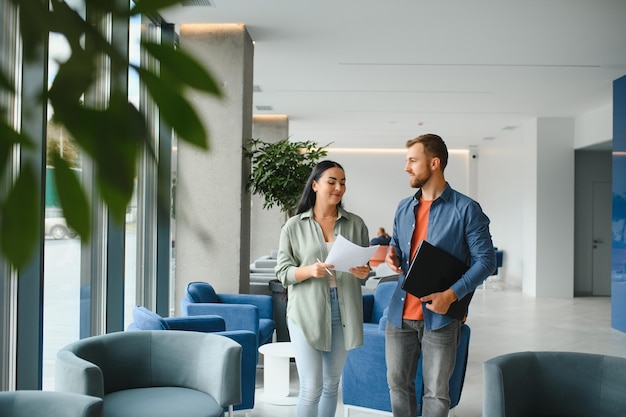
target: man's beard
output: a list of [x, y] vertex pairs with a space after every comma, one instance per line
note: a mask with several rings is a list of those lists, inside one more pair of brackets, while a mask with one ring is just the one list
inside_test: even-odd
[[430, 171], [426, 177], [419, 177], [421, 178], [415, 177], [411, 178], [411, 180], [410, 184], [412, 188], [421, 188], [430, 180], [432, 173], [431, 175]]

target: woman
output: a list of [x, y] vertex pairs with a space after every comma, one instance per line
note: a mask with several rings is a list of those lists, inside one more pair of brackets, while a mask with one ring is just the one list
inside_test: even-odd
[[287, 319], [300, 382], [298, 403], [296, 413], [297, 417], [333, 417], [336, 412], [339, 383], [348, 350], [363, 345], [363, 322], [361, 284], [358, 280], [367, 278], [370, 270], [368, 265], [351, 268], [350, 273], [332, 271], [333, 265], [322, 262], [327, 256], [337, 235], [341, 235], [354, 243], [366, 247], [369, 243], [367, 227], [359, 216], [345, 211], [342, 207], [342, 198], [345, 192], [345, 173], [341, 165], [333, 161], [325, 160], [317, 164], [309, 177], [298, 206], [296, 215], [288, 220], [281, 232], [276, 270], [277, 277], [288, 290]]

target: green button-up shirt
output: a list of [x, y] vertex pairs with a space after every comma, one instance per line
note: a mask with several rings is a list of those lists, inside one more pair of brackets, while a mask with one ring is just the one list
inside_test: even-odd
[[[318, 350], [331, 351], [331, 310], [328, 277], [319, 279], [314, 278], [299, 282], [295, 279], [295, 268], [316, 263], [318, 259], [322, 260], [326, 259], [328, 252], [321, 227], [313, 218], [312, 209], [288, 219], [281, 232], [277, 262], [275, 270], [277, 277], [288, 290], [287, 317], [301, 328], [310, 345]], [[334, 271], [337, 283], [337, 291], [341, 314], [346, 349], [355, 348], [363, 344], [363, 306], [360, 280], [349, 273]], [[368, 230], [362, 218], [340, 208], [338, 217], [334, 225], [334, 236], [340, 235], [354, 243], [364, 247], [369, 246], [369, 237]]]

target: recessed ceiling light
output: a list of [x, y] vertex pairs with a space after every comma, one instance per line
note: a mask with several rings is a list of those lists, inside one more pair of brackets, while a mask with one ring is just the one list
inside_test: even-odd
[[517, 126], [506, 126], [501, 129], [503, 130], [513, 130], [517, 128]]
[[266, 105], [257, 105], [256, 108], [257, 110], [262, 111], [269, 111], [273, 110], [272, 106]]
[[486, 136], [488, 137], [483, 137], [482, 140], [491, 141], [489, 140], [493, 140], [496, 138], [493, 136]]

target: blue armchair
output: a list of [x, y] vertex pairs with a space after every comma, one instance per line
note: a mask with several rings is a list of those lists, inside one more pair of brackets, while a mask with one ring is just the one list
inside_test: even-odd
[[63, 392], [69, 392], [103, 398], [103, 417], [123, 416], [128, 417], [198, 417], [223, 417], [225, 407], [232, 415], [232, 405], [241, 403], [241, 369], [242, 347], [231, 339], [212, 333], [170, 330], [166, 331], [132, 331], [118, 332], [85, 338], [67, 345], [57, 353], [55, 380], [55, 390]]
[[242, 345], [241, 379], [242, 389], [242, 402], [234, 405], [234, 411], [254, 409], [256, 377], [256, 367], [258, 352], [256, 341], [256, 336], [252, 332], [247, 330], [225, 331], [225, 323], [223, 318], [219, 316], [206, 316], [172, 317], [164, 318], [144, 307], [138, 306], [133, 309], [133, 322], [128, 326], [128, 330], [175, 330], [205, 332], [225, 336]]
[[210, 315], [218, 315], [224, 318], [226, 325], [226, 330], [249, 330], [254, 332], [257, 337], [257, 347], [272, 341], [275, 324], [273, 317], [272, 297], [268, 295], [254, 294], [217, 294], [212, 286], [205, 282], [192, 282], [187, 285], [185, 295], [181, 302], [181, 311], [183, 316]]
[[373, 294], [363, 294], [363, 301], [364, 328], [379, 328], [381, 319], [383, 319], [382, 328], [380, 329], [384, 331], [384, 326], [387, 322], [383, 318], [386, 314], [386, 310], [397, 286], [397, 282], [393, 281], [381, 282], [376, 287]]
[[[363, 295], [364, 311], [364, 344], [360, 347], [349, 351], [343, 371], [342, 380], [342, 392], [345, 415], [349, 416], [350, 410], [362, 408], [391, 412], [391, 405], [387, 380], [387, 371], [385, 359], [385, 343], [386, 309], [398, 283], [394, 281], [378, 283], [374, 293]], [[470, 327], [463, 323], [457, 354], [455, 368], [450, 382], [451, 409], [458, 405], [464, 381], [467, 363], [470, 333]], [[415, 381], [419, 415], [421, 415], [422, 381], [421, 364], [420, 358]]]

